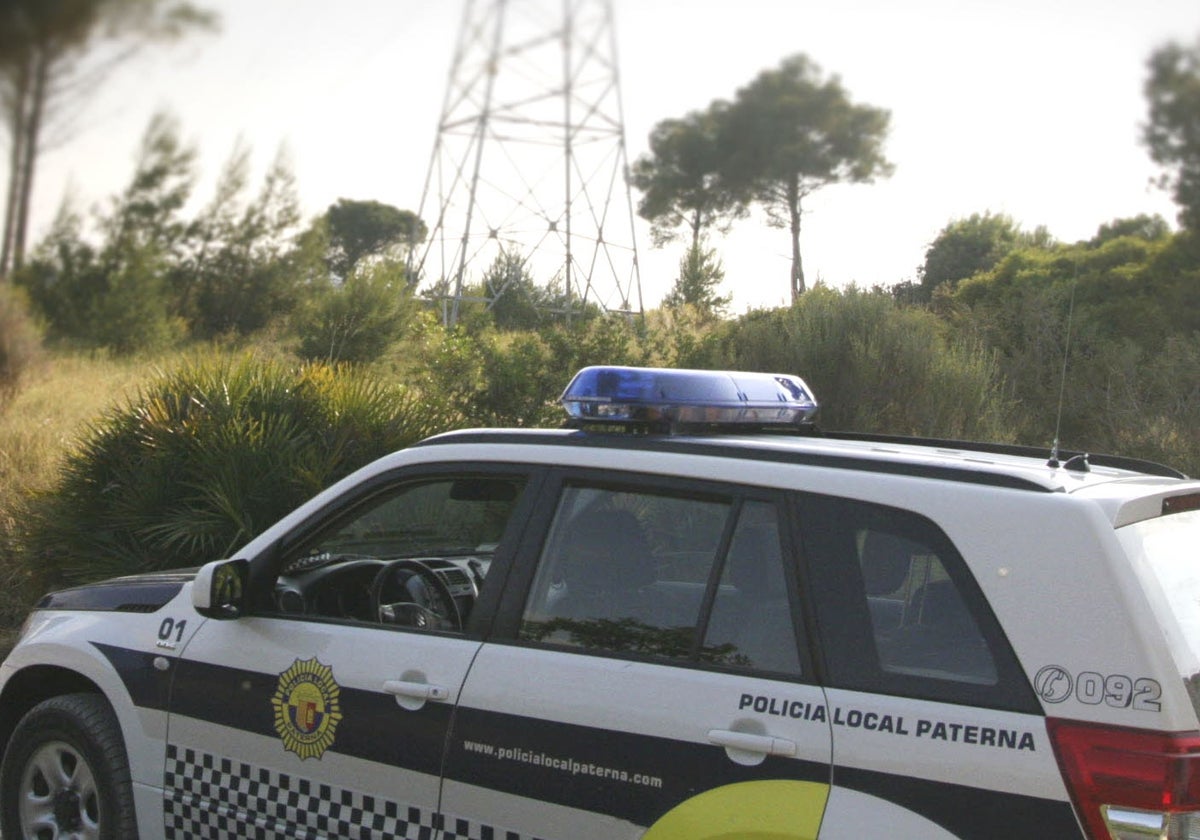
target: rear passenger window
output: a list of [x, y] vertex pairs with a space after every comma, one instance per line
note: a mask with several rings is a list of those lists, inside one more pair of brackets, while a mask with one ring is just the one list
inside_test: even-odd
[[1028, 684], [970, 572], [945, 534], [932, 521], [908, 511], [851, 500], [808, 495], [800, 498], [801, 540], [831, 684], [837, 687], [1002, 708], [1025, 710], [1032, 698]]
[[996, 683], [996, 668], [983, 636], [935, 548], [911, 536], [893, 532], [884, 524], [859, 528], [853, 535], [869, 610], [874, 641], [880, 667], [885, 672], [987, 685]]
[[561, 497], [528, 598], [520, 632], [521, 638], [565, 646], [799, 675], [801, 669], [783, 561], [776, 505], [762, 502], [696, 498], [594, 487], [567, 487]]

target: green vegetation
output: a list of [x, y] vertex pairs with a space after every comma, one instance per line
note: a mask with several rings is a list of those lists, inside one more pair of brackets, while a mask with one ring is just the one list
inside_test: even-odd
[[1010, 411], [995, 356], [978, 341], [952, 333], [938, 317], [920, 309], [900, 306], [887, 294], [850, 289], [842, 293], [818, 287], [806, 294], [790, 309], [760, 311], [740, 319], [728, 329], [724, 365], [737, 369], [801, 372], [823, 405], [820, 423], [829, 428], [966, 439], [1011, 440]]
[[680, 262], [678, 275], [672, 287], [664, 298], [662, 304], [665, 308], [676, 309], [685, 305], [693, 307], [703, 314], [713, 318], [726, 316], [732, 300], [732, 294], [720, 295], [718, 290], [725, 277], [724, 268], [716, 251], [699, 244], [690, 247]]
[[1157, 49], [1148, 60], [1149, 75], [1143, 88], [1149, 105], [1149, 118], [1142, 128], [1144, 141], [1153, 160], [1165, 169], [1159, 184], [1171, 191], [1180, 210], [1179, 220], [1182, 225], [1193, 230], [1200, 230], [1200, 37], [1191, 45], [1169, 42]]
[[935, 305], [955, 330], [975, 336], [995, 352], [1011, 401], [1020, 408], [1011, 431], [1021, 443], [1044, 444], [1058, 421], [1058, 392], [1062, 388], [1061, 438], [1067, 446], [1146, 457], [1178, 466], [1193, 475], [1200, 471], [1200, 368], [1196, 368], [1200, 335], [1200, 244], [1190, 232], [1161, 236], [1151, 232], [1108, 239], [1100, 235], [1088, 242], [1016, 248], [991, 268], [962, 281], [954, 291], [935, 295]]
[[793, 303], [807, 289], [799, 247], [804, 200], [819, 189], [836, 183], [868, 183], [891, 174], [893, 167], [882, 154], [891, 116], [886, 110], [853, 103], [837, 76], [826, 77], [820, 67], [802, 53], [785, 59], [778, 68], [764, 71], [739, 91], [733, 101], [715, 100], [706, 111], [660, 122], [650, 134], [651, 152], [634, 163], [631, 182], [645, 194], [638, 210], [651, 223], [656, 245], [669, 241], [680, 224], [690, 228], [692, 252], [699, 253], [704, 232], [747, 214], [753, 204], [765, 210], [769, 225], [789, 230], [791, 250], [790, 289]]
[[45, 495], [28, 507], [27, 549], [40, 558], [35, 578], [45, 586], [102, 575], [176, 567], [223, 556], [316, 492], [377, 457], [410, 444], [449, 425], [444, 409], [420, 401], [410, 390], [349, 368], [332, 368], [322, 364], [290, 365], [275, 359], [221, 354], [194, 359], [159, 375], [89, 424], [80, 444], [65, 457], [54, 494]]
[[30, 578], [41, 558], [28, 548], [29, 512], [40, 500], [53, 495], [60, 479], [60, 467], [67, 454], [75, 450], [82, 429], [117, 399], [133, 390], [151, 374], [155, 364], [170, 366], [178, 359], [164, 355], [153, 362], [139, 357], [114, 358], [71, 354], [64, 355], [50, 354], [38, 364], [0, 416], [0, 582], [4, 596], [0, 598], [0, 626], [12, 626], [20, 622], [32, 600], [40, 593]]
[[13, 398], [22, 382], [40, 357], [42, 348], [40, 330], [30, 314], [23, 291], [7, 285], [0, 285], [0, 413], [2, 413], [6, 403]]
[[0, 6], [0, 121], [8, 135], [9, 177], [0, 244], [0, 278], [23, 266], [35, 172], [40, 154], [48, 144], [47, 136], [70, 130], [72, 120], [90, 97], [80, 93], [94, 90], [114, 68], [148, 44], [175, 41], [193, 32], [214, 29], [217, 16], [184, 0], [75, 0], [49, 3], [42, 0], [8, 0]]

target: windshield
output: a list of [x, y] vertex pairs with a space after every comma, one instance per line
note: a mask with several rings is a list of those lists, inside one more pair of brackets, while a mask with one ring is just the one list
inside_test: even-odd
[[505, 477], [452, 477], [402, 485], [349, 512], [345, 517], [300, 546], [295, 554], [302, 568], [310, 568], [309, 558], [331, 559], [364, 556], [378, 558], [433, 556], [441, 557], [491, 554], [502, 535], [523, 485], [523, 479]]

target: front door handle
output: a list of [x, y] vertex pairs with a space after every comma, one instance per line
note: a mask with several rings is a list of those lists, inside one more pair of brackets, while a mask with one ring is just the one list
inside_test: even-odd
[[725, 748], [729, 757], [737, 763], [746, 764], [758, 764], [768, 755], [788, 757], [795, 757], [797, 753], [797, 744], [793, 741], [772, 736], [725, 730], [714, 729], [708, 732], [708, 738], [711, 743]]
[[449, 699], [449, 692], [445, 687], [428, 683], [399, 680], [387, 680], [383, 685], [384, 691], [395, 696], [398, 704], [403, 708], [410, 710], [417, 710], [424, 706], [427, 701], [434, 701], [443, 702]]

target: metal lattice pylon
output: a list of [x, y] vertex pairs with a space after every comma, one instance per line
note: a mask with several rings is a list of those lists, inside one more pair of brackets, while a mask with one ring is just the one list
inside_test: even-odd
[[490, 306], [503, 294], [506, 283], [483, 284], [483, 276], [501, 254], [519, 255], [520, 267], [539, 283], [556, 286], [568, 314], [583, 304], [595, 304], [609, 312], [642, 313], [642, 302], [617, 66], [612, 0], [467, 0], [419, 213], [431, 226], [427, 241], [413, 249], [416, 277], [444, 298], [444, 320], [453, 325], [470, 288]]

